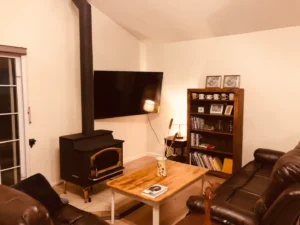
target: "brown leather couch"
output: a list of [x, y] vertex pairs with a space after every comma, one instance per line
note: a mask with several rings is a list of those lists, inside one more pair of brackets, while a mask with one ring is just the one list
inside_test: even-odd
[[34, 199], [27, 195], [19, 191], [12, 188], [6, 186], [0, 185], [0, 224], [3, 225], [42, 225], [40, 224], [47, 225], [52, 225], [49, 213], [43, 205]]
[[[243, 167], [236, 173], [219, 187], [216, 192], [216, 197], [212, 200], [211, 209], [211, 218], [214, 224], [251, 225], [292, 225], [299, 224], [300, 206], [300, 143], [295, 148], [287, 153], [266, 149], [257, 149], [254, 153], [254, 160], [250, 162]], [[204, 200], [202, 196], [192, 196], [187, 200], [187, 205], [190, 211], [188, 215], [176, 225], [187, 225], [200, 224], [195, 218], [199, 219], [204, 212]]]
[[52, 188], [43, 175], [37, 174], [26, 179], [11, 187], [0, 185], [0, 225], [109, 225], [107, 223], [96, 216], [90, 213], [84, 211], [62, 202], [59, 196]]

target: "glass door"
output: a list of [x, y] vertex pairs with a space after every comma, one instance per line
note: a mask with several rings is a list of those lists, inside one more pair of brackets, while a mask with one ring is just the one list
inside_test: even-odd
[[0, 56], [0, 184], [6, 185], [10, 186], [18, 182], [25, 174], [25, 156], [24, 133], [24, 116], [22, 105], [23, 105], [22, 86], [21, 67], [20, 58], [6, 57]]

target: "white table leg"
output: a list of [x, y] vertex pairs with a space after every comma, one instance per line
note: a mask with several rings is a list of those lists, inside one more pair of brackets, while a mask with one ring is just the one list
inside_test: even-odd
[[159, 225], [160, 218], [159, 217], [159, 204], [155, 204], [154, 206], [153, 204], [153, 225]]
[[111, 223], [112, 225], [114, 224], [115, 214], [115, 193], [113, 189], [111, 189], [112, 193], [111, 202]]

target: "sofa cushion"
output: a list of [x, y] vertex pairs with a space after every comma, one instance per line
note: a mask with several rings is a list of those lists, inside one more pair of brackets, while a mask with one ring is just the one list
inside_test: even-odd
[[282, 192], [291, 185], [295, 183], [300, 182], [300, 141], [299, 144], [293, 149], [295, 150], [290, 151], [282, 156], [275, 164], [273, 168], [270, 181], [267, 187], [261, 197], [256, 203], [254, 207], [254, 211], [260, 214], [264, 214]]
[[[260, 215], [253, 211], [253, 207], [256, 202], [264, 192], [267, 186], [270, 181], [270, 175], [273, 168], [271, 164], [262, 163], [255, 160], [250, 162], [238, 171], [230, 178], [221, 185], [216, 191], [216, 197], [212, 200], [211, 205], [211, 216], [225, 220], [237, 225], [254, 225], [259, 224], [260, 219]], [[197, 203], [199, 204], [195, 207], [199, 207], [203, 208], [204, 204]], [[193, 207], [189, 206], [192, 210], [193, 212]]]

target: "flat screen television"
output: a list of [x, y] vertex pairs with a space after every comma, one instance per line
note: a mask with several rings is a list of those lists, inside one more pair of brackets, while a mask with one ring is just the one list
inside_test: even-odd
[[145, 114], [146, 113], [143, 109], [145, 100], [151, 100], [155, 102], [155, 108], [154, 112], [157, 112], [160, 104], [160, 99], [163, 76], [163, 72], [147, 72], [125, 71], [94, 71], [94, 115], [95, 119], [100, 119], [133, 115]]

